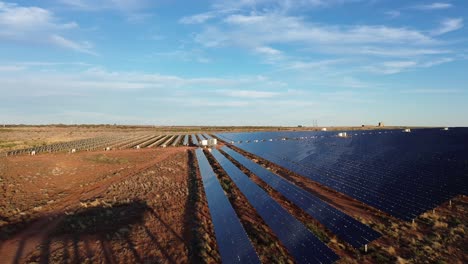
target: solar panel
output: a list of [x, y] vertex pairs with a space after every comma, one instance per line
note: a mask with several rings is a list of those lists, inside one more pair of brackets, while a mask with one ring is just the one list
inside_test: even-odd
[[241, 171], [217, 150], [213, 148], [212, 154], [240, 190], [246, 197], [251, 205], [255, 208], [258, 213], [285, 246], [298, 263], [332, 263], [339, 258], [336, 254], [314, 235], [299, 221], [291, 215], [262, 189], [252, 181]]
[[235, 212], [226, 196], [209, 163], [202, 149], [197, 149], [196, 154], [206, 196], [211, 216], [213, 222], [216, 239], [221, 257], [223, 263], [260, 263], [259, 259], [248, 237]]
[[192, 134], [191, 136], [193, 145], [198, 145], [198, 143], [199, 145], [198, 140], [196, 136]]
[[183, 144], [184, 146], [188, 146], [189, 144], [189, 135], [185, 135], [183, 140]]
[[319, 198], [306, 191], [273, 173], [249, 159], [229, 148], [224, 147], [220, 148], [261, 179], [311, 216], [317, 220], [340, 238], [347, 242], [356, 248], [363, 246], [380, 237], [380, 233], [376, 232], [371, 228], [359, 222], [323, 201]]
[[[387, 130], [382, 133], [360, 132], [347, 133], [352, 137], [344, 138], [337, 137], [335, 132], [276, 132], [258, 133], [220, 134], [224, 137], [236, 142], [244, 141], [235, 145], [245, 150], [347, 195], [401, 219], [409, 221], [459, 194], [468, 194], [468, 180], [466, 182], [468, 154], [465, 149], [468, 144], [468, 129], [461, 128], [444, 131], [437, 129], [422, 129], [414, 130], [410, 133], [401, 133], [401, 131]], [[287, 140], [264, 141], [259, 144], [245, 143], [254, 138], [261, 138], [261, 136], [269, 138], [286, 138]], [[302, 135], [305, 139], [295, 140]]]

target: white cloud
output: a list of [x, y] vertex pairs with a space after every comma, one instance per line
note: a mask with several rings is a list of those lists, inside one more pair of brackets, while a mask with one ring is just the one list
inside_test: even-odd
[[412, 68], [418, 65], [418, 61], [387, 61], [374, 66], [368, 66], [363, 68], [365, 68], [371, 72], [382, 74], [394, 74], [399, 73], [410, 68]]
[[152, 1], [148, 0], [59, 0], [63, 4], [69, 6], [73, 8], [91, 11], [95, 11], [105, 9], [116, 9], [122, 11], [129, 12], [133, 12], [140, 11], [153, 5]]
[[88, 42], [79, 43], [64, 37], [62, 35], [64, 31], [70, 30], [78, 27], [77, 23], [73, 22], [61, 22], [51, 11], [37, 7], [25, 7], [14, 4], [0, 2], [0, 40], [2, 39], [7, 41], [9, 40], [20, 41], [28, 43], [34, 43], [51, 44], [63, 47], [80, 52], [90, 54], [96, 54], [91, 50], [91, 46]]
[[367, 55], [383, 57], [413, 57], [431, 55], [449, 54], [454, 52], [452, 50], [439, 48], [431, 48], [405, 47], [398, 46], [362, 46], [358, 47], [350, 46], [327, 46], [319, 49], [320, 51], [325, 53], [340, 54], [348, 54]]
[[58, 35], [53, 34], [50, 38], [51, 42], [52, 43], [65, 48], [77, 51], [78, 52], [86, 53], [92, 55], [98, 55], [93, 51], [92, 50], [92, 46], [90, 43], [86, 42], [80, 43], [70, 40]]
[[115, 11], [121, 14], [125, 17], [128, 22], [133, 23], [138, 23], [143, 22], [147, 20], [153, 16], [148, 10], [154, 6], [156, 1], [146, 0], [59, 0], [62, 4], [73, 9], [84, 11], [96, 12], [99, 11]]
[[[154, 73], [130, 72], [121, 72], [111, 71], [98, 67], [94, 67], [81, 70], [74, 70], [73, 73], [62, 73], [54, 71], [38, 72], [34, 70], [30, 71], [25, 70], [19, 71], [13, 75], [6, 75], [0, 76], [0, 90], [4, 94], [15, 93], [28, 96], [34, 94], [38, 96], [42, 94], [47, 94], [64, 91], [69, 92], [84, 92], [82, 91], [93, 92], [99, 90], [152, 90], [156, 89], [162, 91], [173, 94], [179, 91], [189, 90], [193, 88], [202, 88], [207, 91], [214, 91], [224, 86], [227, 95], [240, 97], [249, 95], [246, 91], [252, 87], [261, 87], [265, 89], [276, 89], [285, 87], [284, 83], [272, 80], [263, 76], [252, 76], [225, 78], [211, 77], [189, 78], [173, 75], [165, 75]], [[252, 93], [255, 97], [267, 97], [273, 95], [272, 93], [260, 93]], [[239, 87], [245, 87], [244, 91], [236, 92], [228, 92]], [[57, 67], [62, 67], [64, 65], [57, 65]], [[11, 71], [11, 66], [7, 68]]]
[[455, 31], [460, 29], [464, 26], [462, 18], [451, 18], [443, 20], [438, 28], [432, 31], [432, 34], [435, 35], [441, 35], [450, 32]]
[[278, 50], [267, 46], [266, 46], [255, 47], [255, 51], [262, 54], [271, 55], [280, 55], [281, 53], [282, 52]]
[[285, 62], [284, 65], [278, 70], [304, 70], [306, 71], [324, 69], [328, 68], [331, 66], [339, 64], [344, 62], [344, 60], [342, 59], [330, 59], [326, 60], [306, 61], [294, 60], [290, 60]]
[[297, 9], [302, 8], [326, 8], [349, 3], [356, 3], [364, 1], [362, 0], [293, 0], [295, 1], [287, 0], [222, 0], [217, 2], [212, 6], [215, 8], [222, 8], [243, 9], [247, 8], [260, 10], [261, 9], [279, 9], [284, 11]]
[[218, 93], [225, 95], [223, 96], [234, 97], [249, 98], [253, 99], [262, 98], [271, 98], [280, 95], [280, 93], [276, 92], [265, 91], [247, 90], [219, 90]]
[[419, 60], [389, 61], [369, 66], [364, 67], [365, 70], [371, 72], [381, 74], [394, 74], [398, 73], [412, 69], [419, 68], [427, 68], [454, 61], [454, 58], [437, 58], [433, 59]]
[[406, 90], [400, 91], [401, 93], [408, 94], [448, 94], [461, 93], [462, 91], [463, 90], [453, 89], [414, 89], [410, 90]]
[[301, 18], [273, 13], [268, 14], [234, 15], [230, 15], [224, 19], [225, 25], [213, 26], [207, 27], [200, 33], [196, 35], [195, 40], [200, 43], [208, 47], [236, 45], [246, 47], [269, 46], [273, 44], [298, 44], [337, 44], [335, 43], [348, 44], [384, 43], [391, 44], [409, 44], [407, 45], [436, 43], [437, 41], [416, 30], [400, 27], [391, 27], [378, 25], [338, 26], [330, 26], [311, 23], [308, 23]]
[[186, 62], [193, 62], [193, 61], [201, 63], [210, 63], [211, 59], [207, 56], [205, 54], [202, 50], [197, 49], [185, 50], [181, 49], [177, 49], [175, 50], [163, 52], [157, 52], [153, 53], [148, 57], [155, 58], [165, 59], [172, 60], [176, 60]]
[[401, 16], [401, 12], [397, 10], [389, 10], [391, 11], [386, 11], [385, 14], [386, 15], [390, 18], [396, 18]]
[[418, 5], [413, 7], [415, 9], [428, 11], [429, 10], [438, 10], [451, 8], [454, 6], [450, 3], [444, 2], [434, 2], [434, 3]]
[[215, 12], [205, 12], [207, 13], [202, 13], [190, 16], [184, 17], [179, 20], [179, 23], [186, 24], [198, 24], [203, 23], [217, 16], [217, 13]]
[[25, 69], [27, 68], [23, 66], [11, 65], [3, 65], [5, 66], [0, 65], [0, 72], [10, 72], [21, 71]]
[[39, 30], [41, 31], [46, 30], [58, 30], [75, 28], [79, 26], [75, 22], [63, 23], [58, 20], [51, 12], [45, 9], [37, 7], [23, 7], [16, 4], [12, 4], [0, 2], [0, 34], [5, 34], [12, 35], [16, 34], [21, 35], [23, 32]]

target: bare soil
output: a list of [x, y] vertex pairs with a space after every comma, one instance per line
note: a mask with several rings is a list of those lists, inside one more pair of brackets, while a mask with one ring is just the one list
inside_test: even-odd
[[[151, 262], [164, 263], [186, 263], [193, 259], [203, 259], [193, 249], [200, 235], [197, 227], [202, 226], [192, 215], [207, 211], [206, 203], [190, 201], [196, 197], [201, 200], [199, 187], [195, 192], [190, 167], [193, 161], [189, 161], [189, 148], [167, 148], [165, 149], [148, 149], [105, 152], [84, 152], [72, 154], [49, 154], [38, 156], [14, 156], [0, 159], [0, 249], [1, 263], [27, 263], [31, 262], [52, 263], [84, 262], [135, 263]], [[215, 237], [207, 231], [209, 237]]]

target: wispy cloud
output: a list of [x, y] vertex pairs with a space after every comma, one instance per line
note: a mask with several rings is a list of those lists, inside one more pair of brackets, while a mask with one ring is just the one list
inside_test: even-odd
[[208, 12], [197, 14], [190, 16], [182, 17], [179, 21], [179, 23], [186, 24], [199, 24], [204, 23], [209, 20], [219, 15], [219, 12], [213, 11], [212, 12]]
[[412, 89], [408, 90], [404, 90], [400, 91], [400, 93], [407, 94], [453, 94], [460, 93], [464, 92], [462, 90], [454, 89]]
[[259, 53], [268, 55], [273, 56], [280, 55], [282, 52], [279, 50], [275, 49], [271, 47], [265, 46], [260, 46], [255, 48], [255, 51]]
[[6, 65], [4, 66], [0, 65], [0, 72], [8, 72], [21, 71], [25, 69], [26, 69], [26, 67], [14, 65]]
[[277, 96], [281, 94], [278, 92], [265, 91], [249, 90], [218, 90], [217, 92], [225, 96], [232, 97], [251, 98], [251, 99], [264, 98], [272, 98]]
[[414, 9], [427, 11], [434, 10], [439, 10], [452, 8], [454, 6], [450, 3], [446, 2], [433, 2], [435, 3], [417, 5], [412, 7]]
[[390, 18], [396, 18], [401, 16], [401, 12], [397, 10], [389, 10], [391, 11], [386, 11], [384, 14]]
[[70, 49], [79, 52], [86, 53], [92, 55], [97, 55], [97, 53], [92, 50], [92, 46], [89, 42], [85, 42], [79, 43], [63, 37], [58, 35], [54, 34], [50, 36], [50, 39], [51, 43], [55, 44], [64, 48]]
[[152, 1], [148, 0], [58, 0], [63, 4], [74, 8], [91, 11], [96, 11], [106, 9], [114, 9], [122, 11], [135, 12], [140, 11], [153, 5]]
[[220, 1], [216, 1], [213, 7], [218, 9], [220, 8], [243, 9], [247, 8], [256, 9], [279, 9], [284, 11], [297, 9], [302, 8], [327, 8], [339, 5], [342, 5], [350, 3], [356, 3], [363, 2], [363, 0], [296, 0], [292, 1], [286, 0], [222, 0]]
[[148, 0], [59, 0], [59, 2], [66, 6], [76, 10], [85, 11], [95, 12], [100, 11], [115, 11], [119, 13], [124, 15], [127, 21], [133, 23], [139, 23], [145, 21], [153, 16], [148, 10], [155, 5], [154, 1]]
[[[21, 65], [19, 64], [1, 66], [8, 70], [13, 70], [18, 69], [17, 74], [0, 76], [0, 83], [2, 83], [0, 90], [5, 94], [14, 93], [28, 96], [34, 93], [38, 95], [42, 93], [48, 94], [51, 92], [62, 91], [65, 85], [67, 91], [93, 92], [101, 90], [129, 91], [134, 90], [153, 90], [164, 91], [170, 94], [175, 94], [179, 91], [202, 88], [207, 91], [218, 91], [220, 87], [224, 87], [224, 96], [243, 97], [252, 95], [255, 98], [264, 98], [275, 95], [275, 93], [269, 92], [256, 92], [253, 87], [261, 86], [265, 89], [269, 88], [274, 89], [284, 88], [285, 84], [263, 76], [241, 76], [229, 78], [211, 77], [203, 77], [191, 78], [174, 75], [167, 75], [155, 73], [109, 71], [104, 68], [98, 67], [86, 68], [82, 70], [74, 70], [73, 73], [67, 73], [52, 71], [39, 73], [33, 70], [29, 71], [25, 68], [20, 72], [16, 65]], [[239, 91], [237, 87], [245, 87], [245, 89]], [[61, 67], [60, 64], [55, 67]]]
[[462, 18], [449, 18], [442, 21], [439, 27], [432, 31], [432, 34], [435, 35], [440, 35], [454, 31], [461, 29], [464, 26]]
[[[258, 14], [244, 15], [240, 14], [230, 15], [224, 19], [224, 23], [230, 26], [220, 28], [213, 26], [208, 27], [195, 37], [196, 41], [208, 47], [234, 45], [238, 45], [248, 47], [269, 46], [276, 43], [280, 44], [283, 43], [322, 44], [329, 43], [355, 44], [378, 43], [401, 44], [422, 44], [435, 43], [437, 41], [419, 31], [401, 27], [375, 26], [370, 25], [348, 26], [329, 26], [309, 23], [298, 17], [281, 15], [282, 14], [268, 13], [266, 14]], [[275, 31], [275, 35], [270, 33]]]
[[148, 56], [152, 58], [157, 58], [171, 60], [176, 60], [186, 62], [190, 62], [209, 63], [212, 61], [211, 60], [202, 50], [198, 49], [190, 49], [186, 50], [182, 49], [177, 49], [175, 50], [168, 51], [162, 52], [158, 52], [152, 53], [152, 54]]
[[454, 58], [438, 58], [426, 60], [410, 60], [392, 61], [388, 61], [376, 64], [370, 66], [366, 66], [363, 68], [367, 71], [380, 74], [394, 74], [398, 73], [412, 69], [421, 68], [427, 68], [442, 64], [447, 63], [454, 61]]
[[74, 22], [62, 22], [49, 10], [37, 7], [25, 7], [14, 4], [0, 2], [0, 39], [7, 40], [22, 41], [28, 43], [44, 43], [64, 47], [79, 52], [90, 54], [97, 54], [92, 50], [90, 42], [77, 42], [66, 38], [62, 35], [65, 31], [78, 28], [78, 24]]

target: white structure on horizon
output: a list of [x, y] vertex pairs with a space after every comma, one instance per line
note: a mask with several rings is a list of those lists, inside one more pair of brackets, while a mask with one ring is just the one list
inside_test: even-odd
[[327, 131], [327, 128], [322, 128], [321, 131]]
[[411, 129], [407, 128], [402, 131], [402, 132], [406, 133], [410, 133], [411, 131]]
[[446, 127], [442, 129], [445, 131], [448, 131], [449, 129], [450, 128]]

